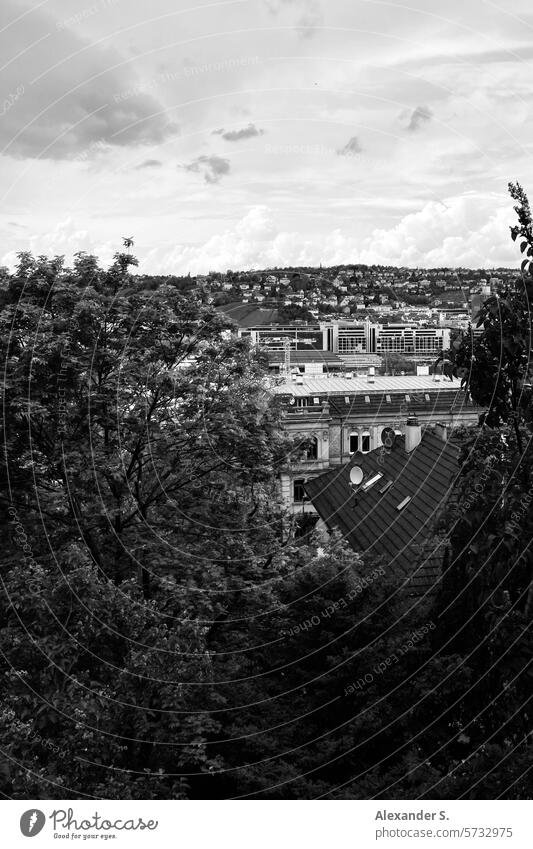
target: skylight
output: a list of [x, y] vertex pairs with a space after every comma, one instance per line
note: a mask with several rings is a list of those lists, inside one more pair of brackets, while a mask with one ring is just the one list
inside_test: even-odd
[[389, 479], [380, 489], [378, 493], [383, 494], [388, 491], [393, 484], [393, 480]]
[[380, 471], [368, 479], [361, 487], [363, 491], [367, 491], [383, 477], [383, 475]]
[[345, 396], [344, 399], [346, 405], [349, 405], [350, 403], [350, 398], [349, 396]]
[[424, 397], [426, 402], [430, 402], [430, 398], [429, 394], [426, 393]]
[[408, 403], [410, 403], [410, 395], [406, 394], [405, 397], [405, 401]]
[[388, 393], [385, 397], [386, 397], [386, 403], [390, 404], [391, 402], [391, 397]]
[[412, 497], [408, 496], [402, 500], [397, 506], [396, 508], [399, 512], [400, 511], [405, 508], [410, 501]]
[[369, 404], [370, 402], [370, 396], [366, 395], [365, 396], [365, 403]]

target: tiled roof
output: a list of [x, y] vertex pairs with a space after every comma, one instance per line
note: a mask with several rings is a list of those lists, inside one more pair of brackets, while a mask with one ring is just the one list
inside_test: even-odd
[[[333, 469], [309, 481], [304, 487], [317, 511], [330, 528], [337, 528], [357, 552], [385, 555], [392, 570], [404, 576], [411, 591], [418, 594], [430, 590], [440, 576], [440, 558], [425, 555], [420, 566], [414, 571], [416, 557], [420, 549], [433, 534], [436, 517], [446, 502], [459, 471], [458, 462], [459, 447], [451, 441], [445, 442], [427, 428], [423, 433], [421, 442], [414, 451], [406, 453], [404, 437], [398, 437], [390, 453], [383, 453], [380, 449], [367, 454], [356, 453], [345, 466]], [[354, 494], [349, 483], [352, 466], [359, 466], [364, 472], [363, 484], [379, 472], [383, 477], [366, 491], [361, 488]], [[397, 508], [406, 498], [411, 498], [401, 510]], [[393, 482], [385, 491], [381, 491], [389, 481]], [[434, 549], [439, 549], [439, 543], [436, 539]]]

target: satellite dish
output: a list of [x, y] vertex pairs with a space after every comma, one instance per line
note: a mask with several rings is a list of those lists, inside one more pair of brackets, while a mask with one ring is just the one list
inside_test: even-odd
[[355, 486], [360, 485], [363, 479], [364, 475], [363, 470], [358, 466], [353, 466], [350, 472], [350, 483]]
[[392, 427], [385, 427], [381, 433], [381, 441], [384, 447], [390, 450], [393, 448], [396, 437], [396, 433]]
[[291, 396], [289, 400], [289, 403], [291, 406], [295, 404], [295, 400], [294, 396]]

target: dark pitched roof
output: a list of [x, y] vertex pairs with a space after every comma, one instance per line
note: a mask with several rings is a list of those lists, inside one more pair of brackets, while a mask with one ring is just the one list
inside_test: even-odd
[[[440, 557], [426, 556], [418, 569], [414, 571], [416, 555], [432, 536], [437, 515], [446, 502], [459, 470], [458, 464], [459, 446], [450, 441], [444, 442], [437, 435], [426, 429], [417, 448], [410, 453], [406, 453], [404, 437], [398, 437], [390, 454], [377, 450], [367, 454], [356, 453], [345, 466], [333, 469], [307, 482], [305, 489], [317, 511], [330, 528], [337, 528], [357, 552], [385, 555], [392, 570], [404, 576], [412, 591], [418, 593], [428, 591], [440, 576]], [[383, 477], [365, 492], [360, 488], [353, 494], [349, 483], [352, 466], [359, 466], [364, 472], [363, 484], [375, 474], [381, 473]], [[400, 511], [398, 507], [408, 496], [411, 500]], [[390, 480], [393, 484], [382, 491]], [[439, 549], [439, 541], [435, 540], [435, 547]]]

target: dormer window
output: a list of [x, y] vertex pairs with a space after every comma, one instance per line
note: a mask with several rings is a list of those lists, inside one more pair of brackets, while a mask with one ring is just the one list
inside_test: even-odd
[[361, 446], [362, 453], [368, 453], [370, 450], [370, 433], [366, 432], [362, 434], [362, 448]]
[[359, 433], [351, 433], [349, 439], [349, 448], [350, 454], [356, 453], [359, 449]]

